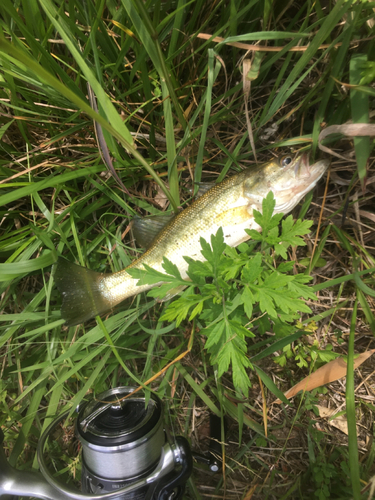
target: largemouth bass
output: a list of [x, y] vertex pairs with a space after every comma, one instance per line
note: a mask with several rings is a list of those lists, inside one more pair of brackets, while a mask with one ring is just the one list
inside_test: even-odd
[[314, 187], [329, 165], [329, 160], [322, 160], [309, 166], [307, 154], [294, 158], [286, 156], [244, 171], [229, 178], [214, 186], [169, 222], [154, 239], [149, 249], [139, 258], [120, 272], [108, 274], [96, 272], [69, 262], [59, 257], [54, 276], [57, 286], [63, 297], [61, 313], [69, 326], [79, 324], [99, 314], [106, 312], [127, 298], [150, 289], [156, 285], [145, 285], [137, 286], [137, 280], [132, 278], [126, 270], [133, 268], [143, 268], [143, 263], [164, 273], [162, 266], [164, 256], [177, 266], [183, 279], [187, 277], [188, 265], [183, 256], [188, 256], [197, 260], [205, 260], [201, 253], [200, 238], [210, 241], [210, 237], [222, 226], [226, 243], [233, 247], [249, 239], [245, 229], [260, 229], [253, 216], [253, 209], [261, 211], [263, 198], [272, 190], [276, 203], [274, 213], [289, 213], [303, 197]]

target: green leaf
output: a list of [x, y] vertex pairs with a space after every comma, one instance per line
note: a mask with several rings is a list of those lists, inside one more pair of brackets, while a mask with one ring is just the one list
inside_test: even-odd
[[[218, 377], [222, 376], [231, 366], [233, 373], [233, 379], [235, 386], [245, 394], [247, 394], [250, 381], [245, 369], [252, 366], [246, 355], [246, 345], [243, 336], [249, 333], [240, 325], [234, 321], [227, 322], [223, 322], [221, 327], [214, 328], [210, 335], [211, 338], [213, 331], [216, 331], [215, 336], [220, 337], [221, 343], [225, 348], [218, 349], [215, 354], [213, 353], [211, 357], [213, 363], [217, 363], [218, 367]], [[247, 332], [246, 334], [243, 330]]]
[[173, 276], [179, 280], [182, 281], [181, 275], [176, 265], [174, 264], [165, 257], [163, 257], [163, 262], [162, 266], [165, 270], [168, 275], [172, 275]]
[[263, 313], [266, 312], [273, 318], [277, 317], [277, 315], [276, 311], [274, 307], [274, 303], [272, 299], [268, 293], [264, 288], [259, 288], [258, 291], [259, 300], [259, 304], [260, 308]]
[[280, 273], [286, 273], [292, 271], [294, 267], [295, 262], [294, 261], [291, 261], [287, 262], [282, 262], [278, 265], [277, 270]]
[[271, 190], [267, 195], [262, 202], [262, 213], [254, 209], [254, 218], [257, 223], [262, 227], [263, 232], [268, 233], [270, 230], [278, 225], [284, 214], [278, 214], [272, 215], [275, 207], [276, 203], [273, 192]]
[[208, 262], [204, 262], [195, 260], [189, 257], [184, 257], [185, 261], [189, 264], [188, 272], [187, 273], [190, 279], [195, 282], [198, 281], [199, 284], [204, 282], [198, 278], [213, 277], [213, 273], [212, 268]]
[[[364, 93], [357, 90], [356, 87], [360, 82], [361, 78], [361, 72], [365, 66], [368, 56], [364, 54], [357, 53], [352, 55], [350, 62], [350, 82], [351, 86], [350, 91], [351, 113], [353, 123], [369, 123], [369, 97]], [[369, 135], [362, 137], [353, 137], [359, 177], [363, 190], [365, 185], [365, 180], [367, 173], [367, 164], [371, 151], [371, 144]]]
[[303, 284], [303, 278], [308, 278], [306, 279], [311, 280], [311, 277], [304, 275], [306, 276], [300, 275], [296, 275], [295, 274], [293, 282], [288, 283], [288, 289], [297, 297], [301, 297], [305, 299], [317, 300], [317, 296], [313, 293], [312, 288], [307, 286]]
[[255, 302], [253, 294], [247, 286], [245, 286], [241, 295], [241, 299], [244, 306], [244, 309], [246, 314], [249, 319], [251, 319], [253, 311], [253, 305]]
[[268, 288], [280, 289], [284, 287], [294, 279], [294, 277], [283, 274], [277, 272], [273, 272], [268, 275], [264, 281], [264, 286]]
[[205, 258], [208, 261], [212, 264], [215, 269], [218, 265], [225, 249], [227, 245], [224, 241], [223, 229], [220, 227], [215, 235], [211, 235], [211, 246], [202, 238], [200, 239], [202, 250], [202, 254]]
[[204, 301], [208, 299], [200, 295], [196, 295], [192, 293], [193, 287], [191, 287], [186, 291], [185, 291], [184, 295], [171, 303], [166, 309], [159, 320], [164, 321], [164, 320], [171, 321], [176, 321], [176, 326], [179, 326], [183, 320], [185, 320], [188, 315], [191, 308], [195, 306], [193, 312], [191, 313], [190, 320], [194, 318], [202, 309]]
[[281, 255], [285, 260], [287, 257], [286, 249], [290, 246], [305, 246], [305, 243], [303, 239], [298, 237], [308, 233], [313, 221], [304, 221], [298, 220], [294, 223], [291, 215], [282, 221], [282, 228], [281, 235], [273, 234], [266, 238], [267, 243], [274, 246], [275, 251], [276, 255]]
[[[207, 339], [205, 347], [210, 352], [212, 348], [218, 346], [219, 348], [225, 344], [226, 338], [225, 334], [226, 330], [226, 326], [224, 320], [204, 329], [202, 333], [206, 335]], [[219, 350], [221, 349], [216, 349]]]
[[176, 266], [166, 259], [164, 257], [163, 264], [163, 268], [166, 265], [167, 268], [175, 274], [167, 274], [156, 270], [145, 264], [144, 265], [144, 269], [134, 268], [127, 268], [126, 271], [135, 279], [139, 280], [136, 286], [141, 286], [147, 284], [155, 284], [161, 282], [167, 282], [173, 284], [173, 286], [187, 284], [191, 283], [183, 280]]
[[24, 261], [20, 260], [15, 262], [9, 263], [0, 264], [0, 281], [7, 281], [15, 278], [50, 266], [56, 262], [57, 258], [57, 253], [55, 252], [46, 251], [43, 256], [39, 257], [29, 260]]
[[250, 259], [243, 269], [241, 275], [242, 280], [246, 283], [254, 283], [261, 274], [263, 270], [262, 263], [262, 255], [259, 251], [252, 259]]
[[[242, 325], [242, 324], [237, 321], [233, 320], [229, 320], [229, 324], [232, 328], [232, 332], [244, 339], [246, 337], [247, 337], [251, 338], [255, 336], [252, 332], [243, 326]], [[246, 351], [246, 347], [244, 343], [245, 349]]]

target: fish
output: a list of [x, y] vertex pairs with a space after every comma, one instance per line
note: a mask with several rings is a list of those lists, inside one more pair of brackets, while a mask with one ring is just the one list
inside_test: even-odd
[[261, 212], [263, 200], [271, 190], [276, 202], [274, 213], [289, 213], [309, 191], [314, 188], [328, 167], [330, 162], [324, 158], [310, 166], [307, 154], [302, 154], [295, 157], [283, 156], [266, 163], [242, 171], [215, 185], [169, 221], [154, 239], [146, 251], [123, 270], [115, 273], [100, 273], [77, 265], [61, 257], [58, 258], [54, 274], [55, 283], [62, 296], [61, 316], [68, 326], [78, 325], [96, 316], [111, 311], [113, 307], [130, 297], [149, 290], [159, 284], [137, 284], [138, 280], [131, 277], [127, 270], [136, 268], [143, 269], [145, 264], [158, 271], [165, 272], [162, 266], [164, 256], [177, 266], [183, 279], [187, 278], [188, 264], [184, 255], [203, 262], [204, 258], [201, 252], [200, 237], [210, 242], [210, 238], [221, 226], [226, 244], [234, 247], [250, 238], [245, 229], [261, 230], [254, 218], [254, 209]]

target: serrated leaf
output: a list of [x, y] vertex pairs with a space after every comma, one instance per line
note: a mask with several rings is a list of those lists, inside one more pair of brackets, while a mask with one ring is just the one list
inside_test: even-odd
[[306, 368], [308, 367], [308, 363], [307, 362], [301, 354], [297, 354], [295, 357], [295, 361], [297, 362], [297, 366], [300, 368], [306, 367]]
[[304, 302], [289, 295], [284, 290], [278, 291], [280, 290], [273, 290], [267, 289], [267, 292], [270, 298], [274, 301], [275, 305], [283, 311], [283, 312], [288, 313], [291, 311], [297, 312], [298, 311], [305, 311], [306, 306]]
[[227, 246], [224, 240], [224, 236], [222, 227], [220, 227], [217, 232], [216, 235], [211, 235], [211, 245], [213, 250], [213, 254], [215, 261], [216, 264], [218, 264], [222, 255], [225, 250]]
[[251, 319], [253, 311], [254, 297], [252, 293], [249, 288], [245, 286], [242, 292], [241, 297], [245, 312], [248, 318]]
[[237, 389], [239, 389], [246, 395], [250, 384], [249, 377], [244, 369], [252, 366], [246, 355], [246, 344], [242, 338], [235, 332], [236, 325], [230, 322], [226, 323], [226, 336], [228, 340], [225, 346], [225, 349], [221, 349], [218, 353], [217, 357], [214, 358], [218, 366], [218, 377], [222, 376], [228, 370], [230, 365], [231, 365], [233, 373], [233, 381]]
[[259, 287], [258, 291], [259, 301], [259, 305], [262, 313], [267, 312], [269, 316], [273, 317], [273, 318], [277, 317], [277, 315], [272, 298], [270, 296], [265, 289]]
[[188, 313], [190, 306], [185, 305], [183, 306], [178, 303], [180, 299], [178, 299], [170, 304], [163, 314], [160, 319], [162, 321], [166, 320], [171, 322], [176, 320], [176, 326], [178, 326], [186, 317]]
[[[296, 297], [301, 297], [305, 299], [317, 300], [317, 298], [313, 291], [312, 292], [311, 288], [303, 284], [299, 283], [297, 279], [294, 279], [292, 282], [288, 283], [288, 289], [295, 294]], [[312, 279], [311, 278], [306, 276], [306, 278]]]
[[[144, 269], [134, 268], [128, 268], [127, 271], [134, 279], [138, 279], [139, 281], [136, 286], [147, 284], [153, 284], [161, 282], [173, 282], [175, 286], [178, 284], [183, 284], [185, 283], [179, 275], [179, 278], [156, 270], [145, 264], [144, 265]], [[172, 263], [170, 264], [175, 267]]]
[[288, 262], [283, 262], [277, 267], [277, 271], [280, 273], [286, 273], [292, 271], [295, 263], [295, 261], [290, 261]]
[[[240, 254], [238, 254], [236, 247], [231, 247], [227, 245], [225, 249], [225, 254], [232, 259], [234, 259], [234, 260], [240, 257]], [[247, 249], [248, 248], [246, 244], [245, 243]]]
[[204, 302], [205, 299], [201, 299], [201, 300], [195, 307], [191, 313], [189, 319], [189, 321], [192, 321], [197, 315], [201, 313], [203, 308]]
[[263, 270], [262, 265], [262, 256], [259, 251], [253, 258], [249, 260], [242, 270], [241, 277], [244, 282], [249, 283], [253, 283], [259, 277]]
[[196, 261], [189, 257], [184, 257], [189, 266], [187, 273], [190, 279], [195, 282], [202, 283], [205, 283], [198, 278], [214, 277], [213, 276], [212, 266], [208, 262]]
[[274, 245], [275, 254], [276, 256], [280, 256], [285, 259], [287, 259], [287, 250], [289, 246], [289, 244], [284, 242], [278, 242], [278, 243]]
[[268, 275], [264, 281], [264, 285], [268, 288], [272, 288], [279, 289], [283, 287], [290, 282], [293, 281], [294, 277], [292, 276], [287, 275], [279, 273], [275, 271]]
[[266, 214], [259, 212], [256, 210], [253, 211], [255, 221], [261, 226], [264, 233], [268, 234], [269, 231], [278, 226], [283, 216], [283, 214], [282, 213], [276, 214], [270, 218], [269, 213], [267, 210]]
[[168, 275], [171, 275], [182, 281], [181, 275], [176, 265], [174, 264], [169, 260], [165, 257], [163, 257], [163, 261], [162, 266]]
[[312, 277], [304, 274], [297, 274], [299, 275], [294, 275], [294, 283], [299, 283], [304, 284], [302, 283], [307, 283], [312, 280]]
[[165, 320], [170, 321], [176, 321], [176, 326], [179, 326], [180, 324], [187, 316], [191, 307], [202, 301], [202, 297], [199, 295], [185, 295], [172, 302], [166, 309], [160, 319], [163, 321]]
[[287, 360], [285, 355], [281, 355], [277, 357], [273, 360], [273, 361], [282, 367], [284, 367], [286, 364]]
[[243, 255], [234, 254], [230, 257], [227, 256], [228, 254], [227, 250], [225, 250], [226, 255], [221, 257], [218, 271], [223, 275], [225, 281], [231, 280], [237, 277], [243, 266], [248, 262], [248, 258]]
[[[236, 335], [240, 335], [241, 339], [247, 337], [251, 338], [255, 336], [252, 332], [243, 326], [240, 322], [233, 320], [229, 320], [228, 322], [232, 330]], [[246, 344], [244, 344], [244, 348], [246, 349]]]
[[202, 254], [207, 261], [211, 262], [213, 259], [213, 253], [210, 244], [202, 237], [200, 238], [201, 252]]
[[278, 243], [279, 241], [279, 229], [277, 225], [276, 227], [272, 228], [268, 233], [266, 240], [270, 245], [274, 245]]
[[155, 287], [148, 291], [147, 296], [154, 298], [164, 299], [171, 291], [171, 290], [176, 289], [176, 287], [174, 283], [163, 283], [159, 286]]
[[224, 344], [226, 339], [225, 334], [225, 321], [221, 321], [203, 330], [202, 333], [206, 335], [207, 337], [206, 345], [205, 346], [210, 353], [212, 348], [216, 348], [215, 346], [219, 345], [220, 346]]
[[250, 229], [245, 229], [245, 232], [250, 236], [252, 240], [261, 241], [263, 240], [263, 238], [262, 234], [255, 230]]
[[224, 273], [224, 277], [225, 281], [228, 281], [236, 278], [241, 270], [241, 269], [243, 266], [243, 264], [239, 263], [233, 263], [233, 264], [227, 267]]
[[290, 214], [282, 223], [282, 229], [281, 233], [280, 240], [288, 243], [293, 246], [297, 245], [300, 246], [306, 246], [305, 242], [300, 238], [298, 237], [309, 233], [309, 231], [313, 223], [313, 221], [308, 220], [302, 221], [299, 219], [293, 223], [293, 218]]
[[340, 356], [340, 354], [327, 350], [319, 350], [318, 353], [319, 358], [323, 361], [328, 363], [329, 362], [335, 359]]
[[[156, 276], [153, 272], [148, 274], [147, 270], [140, 269], [136, 268], [129, 268], [131, 269], [127, 269], [128, 274], [133, 278], [139, 280], [136, 286], [140, 286], [144, 284], [153, 284], [161, 282], [163, 277], [164, 279], [165, 277], [164, 273], [160, 273], [156, 270], [157, 275]], [[153, 268], [152, 271], [154, 271]], [[161, 277], [162, 274], [162, 278]]]
[[279, 237], [277, 233], [278, 227], [271, 230], [265, 238], [265, 241], [275, 249], [275, 254], [282, 256], [285, 260], [287, 257], [287, 250], [289, 246], [305, 246], [305, 242], [300, 236], [308, 233], [313, 221], [301, 221], [300, 219], [295, 222], [294, 223], [293, 218], [290, 214], [287, 218], [282, 221], [282, 231]]
[[273, 217], [272, 216], [276, 203], [272, 190], [267, 195], [262, 202], [262, 213], [256, 210], [253, 211], [255, 221], [262, 227], [263, 231], [267, 231], [267, 232], [278, 224], [278, 222], [272, 221]]

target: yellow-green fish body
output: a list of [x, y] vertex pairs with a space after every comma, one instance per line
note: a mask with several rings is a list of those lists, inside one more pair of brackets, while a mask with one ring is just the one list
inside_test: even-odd
[[260, 229], [253, 217], [253, 209], [261, 211], [263, 199], [269, 191], [273, 191], [276, 203], [274, 213], [286, 213], [293, 209], [303, 196], [313, 188], [325, 171], [329, 164], [328, 160], [322, 160], [310, 166], [305, 154], [294, 159], [287, 157], [241, 172], [214, 186], [169, 222], [153, 241], [150, 247], [143, 255], [122, 271], [110, 274], [97, 273], [71, 263], [63, 259], [59, 259], [55, 274], [56, 284], [63, 296], [62, 315], [69, 325], [79, 324], [96, 315], [107, 311], [127, 298], [158, 285], [145, 285], [137, 286], [137, 280], [132, 278], [126, 270], [132, 268], [143, 268], [143, 263], [163, 273], [162, 263], [164, 256], [177, 266], [183, 278], [187, 277], [188, 265], [183, 256], [188, 256], [197, 260], [205, 260], [201, 253], [200, 237], [207, 241], [222, 226], [225, 242], [230, 246], [236, 246], [249, 238], [244, 229]]

